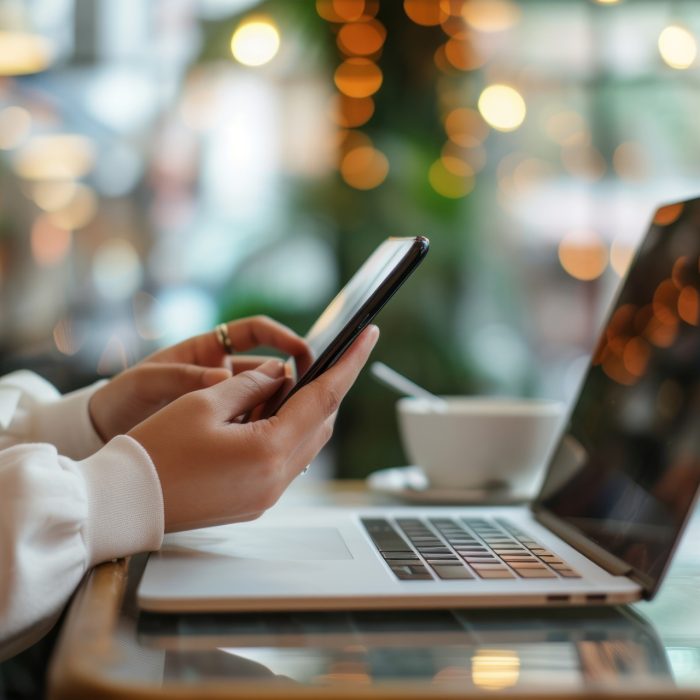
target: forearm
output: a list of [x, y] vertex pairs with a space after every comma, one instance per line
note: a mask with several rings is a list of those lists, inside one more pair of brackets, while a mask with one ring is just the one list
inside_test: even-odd
[[78, 462], [59, 455], [54, 447], [46, 444], [17, 445], [0, 453], [0, 656], [15, 653], [40, 637], [52, 626], [68, 599], [88, 568], [103, 561], [159, 547], [163, 537], [163, 505], [160, 484], [151, 460], [139, 444], [128, 436], [119, 436], [91, 457]]

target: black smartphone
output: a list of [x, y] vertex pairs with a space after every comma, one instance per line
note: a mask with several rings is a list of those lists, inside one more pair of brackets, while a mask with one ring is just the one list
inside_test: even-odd
[[266, 416], [274, 414], [290, 396], [331, 367], [341, 356], [425, 257], [429, 247], [429, 241], [425, 236], [412, 237], [389, 237], [374, 251], [321, 314], [305, 337], [312, 354], [312, 363], [304, 373], [298, 374], [294, 358], [290, 359], [290, 379], [279, 393], [268, 403], [264, 412]]

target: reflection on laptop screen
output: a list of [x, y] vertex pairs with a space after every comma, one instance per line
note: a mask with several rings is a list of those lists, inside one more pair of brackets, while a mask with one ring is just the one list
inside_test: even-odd
[[700, 479], [700, 240], [700, 198], [688, 202], [666, 206], [657, 211], [654, 222], [633, 263], [601, 337], [577, 403], [563, 437], [555, 453], [537, 504], [632, 566], [648, 588], [656, 588], [695, 497]]

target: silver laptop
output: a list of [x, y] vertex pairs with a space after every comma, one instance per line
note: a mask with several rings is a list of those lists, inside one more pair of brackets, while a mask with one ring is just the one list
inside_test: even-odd
[[551, 458], [540, 493], [530, 505], [493, 507], [421, 507], [273, 509], [256, 522], [167, 535], [161, 551], [151, 554], [137, 592], [141, 608], [154, 611], [245, 611], [616, 604], [652, 597], [658, 589], [697, 497], [700, 471], [700, 198], [659, 208], [613, 306], [578, 397]]

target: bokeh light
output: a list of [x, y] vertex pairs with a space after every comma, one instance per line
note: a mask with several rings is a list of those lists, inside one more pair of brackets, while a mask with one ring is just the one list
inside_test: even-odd
[[448, 113], [445, 119], [445, 130], [449, 138], [458, 145], [471, 148], [479, 145], [484, 141], [488, 134], [488, 128], [481, 116], [477, 111], [467, 108], [456, 108]]
[[335, 84], [340, 92], [350, 97], [359, 98], [369, 97], [378, 91], [381, 86], [383, 79], [382, 70], [372, 61], [365, 58], [353, 57], [346, 60], [336, 69], [334, 77]]
[[670, 25], [663, 30], [660, 35], [658, 41], [658, 46], [659, 52], [663, 60], [669, 67], [680, 70], [688, 69], [695, 61], [697, 54], [697, 43], [695, 38], [691, 32], [685, 28], [679, 25]]
[[474, 47], [471, 41], [454, 37], [452, 37], [444, 44], [444, 55], [446, 60], [452, 67], [462, 71], [469, 71], [481, 67], [484, 63], [485, 59]]
[[504, 31], [514, 26], [520, 20], [520, 8], [510, 0], [470, 0], [463, 4], [462, 15], [470, 27], [478, 31], [487, 33]]
[[142, 265], [138, 254], [131, 242], [123, 238], [114, 238], [106, 241], [100, 245], [95, 254], [93, 261], [92, 275], [95, 286], [102, 296], [109, 300], [118, 301], [128, 298], [138, 289], [142, 279]]
[[71, 247], [72, 237], [71, 231], [59, 226], [50, 219], [48, 215], [44, 214], [36, 218], [32, 226], [30, 234], [30, 240], [32, 255], [36, 263], [42, 267], [52, 267], [57, 265], [65, 259]]
[[332, 101], [331, 110], [331, 115], [336, 124], [344, 128], [352, 128], [360, 126], [370, 120], [374, 113], [375, 107], [372, 97], [360, 98], [351, 98], [345, 95], [335, 95]]
[[340, 172], [343, 179], [347, 184], [356, 189], [363, 190], [374, 189], [384, 182], [389, 172], [389, 163], [385, 155], [372, 146], [360, 146], [348, 151], [343, 158], [340, 165]]
[[0, 76], [15, 76], [36, 73], [44, 70], [50, 65], [53, 55], [52, 45], [46, 38], [36, 34], [26, 32], [0, 31]]
[[483, 90], [478, 100], [479, 111], [486, 122], [495, 129], [506, 132], [513, 131], [521, 126], [526, 116], [526, 105], [524, 99], [516, 89], [508, 85], [502, 84], [493, 84]]
[[[466, 196], [474, 189], [474, 178], [465, 163], [466, 170], [464, 175], [457, 174], [446, 166], [445, 160], [442, 158], [433, 163], [429, 169], [428, 178], [431, 187], [440, 195], [449, 199], [458, 199]], [[451, 168], [456, 169], [456, 160], [449, 160]]]
[[368, 21], [345, 24], [341, 28], [337, 36], [337, 42], [338, 46], [342, 52], [349, 55], [364, 56], [368, 56], [377, 53], [383, 46], [386, 36], [386, 30], [382, 24], [376, 20], [374, 19]]
[[505, 689], [517, 684], [520, 674], [520, 658], [516, 651], [505, 649], [480, 649], [472, 657], [471, 662], [473, 683], [476, 687], [492, 691]]
[[599, 234], [591, 230], [575, 230], [565, 234], [558, 247], [558, 256], [563, 269], [570, 275], [576, 279], [584, 281], [593, 281], [602, 275], [608, 265], [608, 251]]
[[624, 243], [616, 238], [611, 245], [610, 250], [610, 264], [617, 275], [621, 278], [625, 276], [634, 257], [635, 251], [635, 247], [628, 243]]
[[280, 45], [280, 37], [279, 32], [275, 24], [271, 19], [261, 17], [244, 21], [235, 31], [231, 39], [231, 53], [236, 60], [246, 66], [257, 67], [268, 63], [277, 55]]
[[446, 20], [450, 16], [445, 9], [444, 4], [441, 0], [404, 0], [404, 9], [408, 17], [414, 22], [423, 26], [435, 26], [440, 24]]
[[77, 179], [85, 175], [92, 169], [95, 159], [95, 149], [92, 143], [87, 137], [77, 134], [51, 134], [34, 137], [18, 152], [14, 160], [14, 167], [19, 176], [28, 180], [65, 180]]
[[49, 215], [52, 222], [61, 227], [69, 229], [76, 230], [84, 227], [90, 223], [96, 215], [98, 207], [98, 202], [97, 197], [93, 189], [83, 184], [79, 183], [74, 186], [72, 195], [64, 205], [53, 210]]

